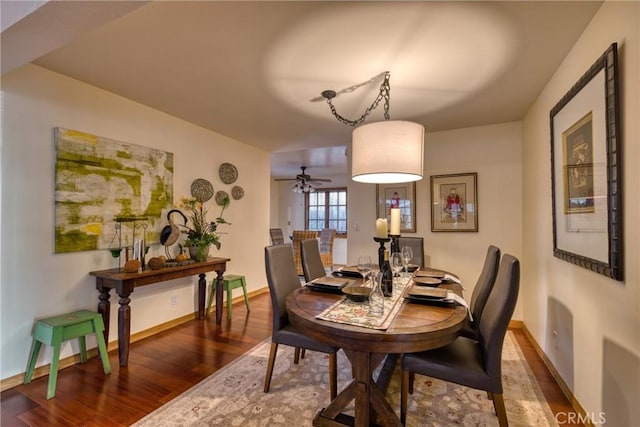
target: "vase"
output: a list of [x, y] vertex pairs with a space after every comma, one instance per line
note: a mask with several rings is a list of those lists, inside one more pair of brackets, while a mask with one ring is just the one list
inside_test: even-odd
[[197, 262], [201, 262], [207, 259], [209, 253], [210, 245], [197, 245], [195, 246], [189, 246], [189, 252], [190, 258]]

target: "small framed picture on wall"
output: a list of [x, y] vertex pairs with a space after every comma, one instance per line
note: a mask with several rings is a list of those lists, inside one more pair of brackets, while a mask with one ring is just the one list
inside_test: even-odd
[[462, 174], [438, 175], [431, 176], [431, 231], [436, 232], [447, 231], [478, 232], [478, 226], [477, 173], [460, 173]]

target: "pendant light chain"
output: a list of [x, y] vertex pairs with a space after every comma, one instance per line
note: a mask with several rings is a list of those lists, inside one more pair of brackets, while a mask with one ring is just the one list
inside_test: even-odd
[[326, 91], [322, 93], [330, 107], [331, 111], [338, 121], [351, 126], [354, 126], [363, 122], [370, 113], [377, 108], [380, 102], [384, 99], [384, 105], [383, 103], [385, 121], [390, 119], [389, 107], [390, 101], [390, 86], [389, 82], [390, 76], [390, 72], [385, 72], [385, 76], [383, 81], [380, 86], [379, 93], [371, 106], [367, 108], [363, 114], [357, 120], [350, 120], [338, 114], [332, 102], [332, 98], [336, 96], [336, 93], [331, 91]]

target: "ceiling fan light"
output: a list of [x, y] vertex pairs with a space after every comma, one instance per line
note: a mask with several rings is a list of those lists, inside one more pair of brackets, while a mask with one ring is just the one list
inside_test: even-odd
[[352, 137], [352, 179], [358, 182], [387, 184], [417, 181], [423, 178], [424, 146], [424, 126], [415, 122], [386, 120], [363, 125], [353, 130]]
[[299, 194], [306, 193], [315, 192], [315, 189], [310, 183], [301, 181], [298, 181], [292, 185], [292, 191]]

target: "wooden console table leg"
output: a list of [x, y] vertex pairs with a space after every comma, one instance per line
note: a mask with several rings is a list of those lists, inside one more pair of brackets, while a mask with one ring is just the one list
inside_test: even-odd
[[110, 294], [111, 288], [104, 287], [98, 282], [97, 287], [99, 294], [98, 313], [100, 313], [102, 317], [104, 325], [104, 329], [103, 333], [105, 342], [108, 346], [109, 339], [110, 317]]
[[206, 275], [203, 273], [199, 274], [198, 289], [198, 319], [204, 319], [205, 315], [205, 310], [206, 288]]
[[223, 297], [223, 276], [224, 270], [217, 270], [217, 277], [216, 296], [215, 294], [216, 302], [216, 324], [221, 324], [222, 315]]
[[130, 292], [126, 293], [119, 293], [120, 298], [119, 302], [120, 306], [118, 312], [118, 341], [119, 363], [121, 367], [127, 366], [128, 362], [130, 337], [130, 321], [131, 317], [130, 313], [131, 309], [129, 304], [130, 302]]

